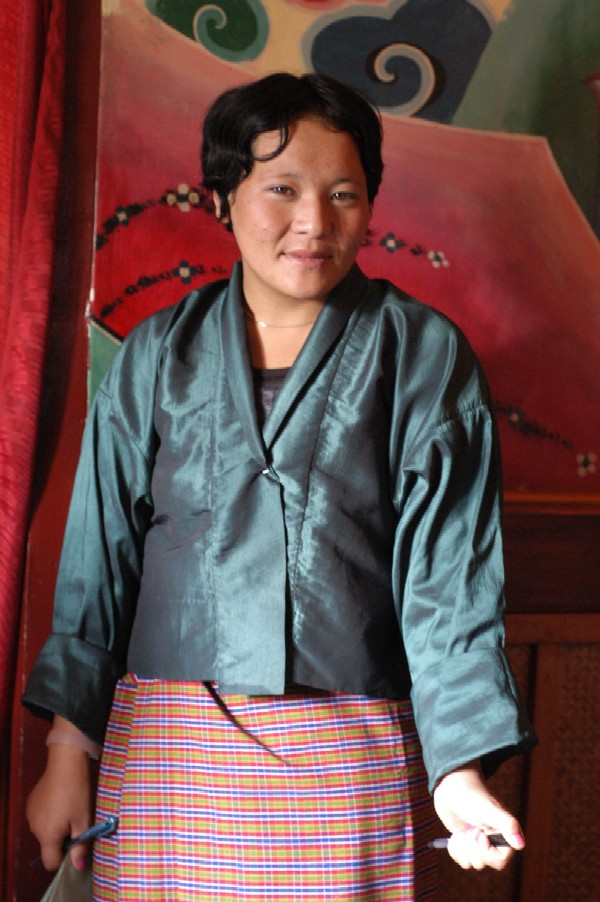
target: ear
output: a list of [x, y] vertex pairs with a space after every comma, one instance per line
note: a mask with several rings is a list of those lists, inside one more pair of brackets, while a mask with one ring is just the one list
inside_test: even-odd
[[222, 208], [221, 201], [217, 192], [213, 190], [212, 197], [213, 195], [213, 201], [215, 209], [216, 217], [220, 222], [227, 222], [227, 219], [222, 219]]
[[231, 218], [229, 214], [223, 214], [221, 201], [217, 192], [213, 190], [213, 202], [215, 207], [215, 211], [218, 221], [225, 225], [229, 225], [231, 222]]

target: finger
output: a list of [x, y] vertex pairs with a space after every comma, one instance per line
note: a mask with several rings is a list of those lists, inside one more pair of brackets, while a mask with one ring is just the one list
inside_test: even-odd
[[514, 850], [519, 851], [525, 848], [526, 842], [522, 831], [520, 825], [511, 833], [503, 834], [508, 843]]
[[[90, 846], [89, 842], [82, 842], [70, 846], [68, 850], [69, 857], [74, 868], [79, 871], [84, 871], [88, 866]], [[72, 824], [71, 831], [71, 838], [80, 836], [89, 829], [91, 822], [89, 818], [85, 819]]]
[[79, 871], [84, 871], [88, 866], [88, 853], [89, 851], [87, 843], [81, 843], [71, 847], [68, 853], [72, 864], [75, 869]]
[[478, 842], [478, 836], [480, 832], [478, 828], [470, 825], [465, 825], [462, 829], [451, 835], [448, 845], [448, 852], [455, 862], [460, 865], [463, 869], [471, 869], [482, 870], [485, 866], [484, 856], [485, 851], [485, 847], [480, 849]]
[[448, 846], [448, 851], [453, 860], [464, 869], [482, 870], [487, 867], [500, 871], [506, 867], [516, 852], [513, 847], [497, 847], [491, 844], [486, 834], [479, 827], [467, 826], [451, 836]]
[[497, 832], [502, 834], [513, 848], [524, 848], [525, 842], [520, 822], [489, 792], [486, 796], [480, 796], [477, 805], [473, 807], [471, 822], [479, 825], [488, 832]]
[[512, 857], [513, 851], [520, 851], [525, 848], [526, 842], [519, 822], [506, 812], [503, 812], [502, 815], [497, 817], [493, 825], [486, 824], [482, 829], [484, 835], [490, 833], [498, 834], [502, 835], [508, 846], [497, 846], [490, 844], [486, 837], [485, 840], [500, 857], [500, 860], [503, 856]]
[[52, 842], [40, 843], [40, 855], [44, 868], [49, 871], [53, 871], [57, 870], [61, 863], [63, 858], [63, 855], [60, 843], [56, 843], [51, 841]]
[[[471, 814], [476, 815], [471, 822], [477, 824], [482, 833], [497, 833], [502, 835], [512, 850], [522, 851], [526, 844], [524, 835], [520, 823], [510, 812], [505, 809], [497, 799], [490, 794], [487, 798], [481, 799]], [[494, 851], [498, 852], [498, 858], [493, 857], [494, 861], [501, 861], [505, 855], [512, 857], [505, 849], [492, 847]], [[489, 848], [489, 843], [485, 842]]]
[[509, 846], [498, 847], [491, 844], [485, 832], [480, 832], [477, 839], [479, 851], [485, 866], [499, 871], [504, 869], [513, 857], [515, 853], [515, 849]]

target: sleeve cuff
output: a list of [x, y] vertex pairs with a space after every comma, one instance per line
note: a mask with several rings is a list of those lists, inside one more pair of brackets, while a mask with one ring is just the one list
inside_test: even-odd
[[45, 644], [34, 666], [22, 698], [23, 705], [34, 714], [50, 719], [55, 713], [65, 718], [96, 743], [102, 744], [116, 684], [125, 669], [106, 650], [89, 644], [72, 635], [52, 634]]
[[412, 689], [412, 700], [431, 792], [444, 775], [471, 760], [480, 759], [484, 775], [489, 776], [507, 758], [532, 748], [538, 741], [523, 709], [504, 651], [499, 648], [480, 650], [446, 658], [426, 670], [415, 682]]

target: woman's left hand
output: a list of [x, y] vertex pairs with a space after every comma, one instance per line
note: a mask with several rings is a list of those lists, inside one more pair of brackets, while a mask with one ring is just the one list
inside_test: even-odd
[[[436, 786], [433, 796], [435, 808], [442, 822], [452, 834], [448, 846], [449, 855], [462, 867], [481, 870], [487, 866], [501, 871], [513, 857], [515, 850], [524, 849], [525, 841], [520, 824], [502, 805], [488, 789], [477, 762], [471, 762], [444, 776]], [[492, 846], [487, 838], [487, 833], [501, 833], [510, 845], [498, 848]]]

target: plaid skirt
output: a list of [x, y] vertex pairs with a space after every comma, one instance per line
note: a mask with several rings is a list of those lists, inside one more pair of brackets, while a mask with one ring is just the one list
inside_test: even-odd
[[435, 822], [410, 703], [297, 688], [282, 697], [220, 696], [215, 685], [137, 679], [130, 675], [118, 684], [103, 754], [96, 818], [117, 814], [121, 820], [116, 835], [96, 842], [94, 853], [94, 901], [99, 902], [189, 902], [193, 900], [277, 900], [284, 902], [315, 900], [422, 900], [435, 898], [436, 856], [427, 847]]

